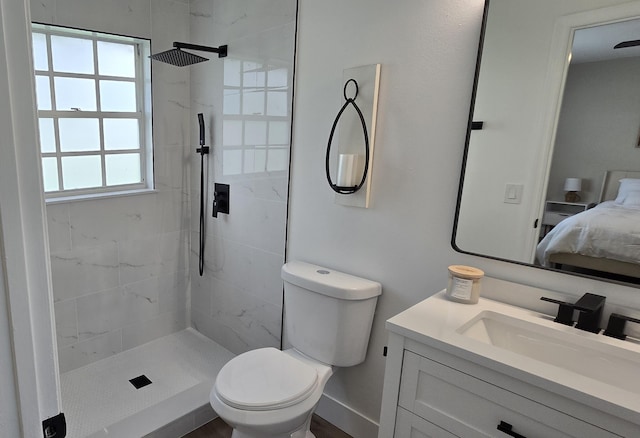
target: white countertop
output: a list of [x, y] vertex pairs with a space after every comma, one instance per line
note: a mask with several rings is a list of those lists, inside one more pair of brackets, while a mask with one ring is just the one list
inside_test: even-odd
[[590, 333], [554, 322], [553, 317], [525, 309], [484, 298], [474, 305], [456, 303], [446, 298], [445, 290], [417, 304], [388, 320], [386, 326], [388, 330], [420, 343], [430, 346], [509, 376], [627, 420], [640, 425], [640, 394], [587, 377], [574, 372], [527, 357], [468, 337], [456, 331], [483, 311], [492, 311], [551, 328], [555, 330], [622, 349], [623, 354], [640, 359], [640, 343], [633, 338], [622, 341], [599, 334]]

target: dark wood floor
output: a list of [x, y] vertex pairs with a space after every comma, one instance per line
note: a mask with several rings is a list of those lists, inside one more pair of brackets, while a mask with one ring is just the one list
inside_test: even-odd
[[[219, 418], [218, 418], [206, 424], [183, 437], [184, 438], [231, 438], [232, 428], [225, 423]], [[311, 430], [316, 436], [316, 438], [353, 438], [330, 423], [314, 414], [311, 425]]]

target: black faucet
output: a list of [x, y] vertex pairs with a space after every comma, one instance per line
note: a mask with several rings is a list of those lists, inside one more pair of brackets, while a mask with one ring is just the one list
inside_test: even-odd
[[585, 293], [576, 303], [570, 303], [541, 296], [540, 300], [551, 302], [559, 305], [558, 313], [554, 321], [566, 325], [573, 326], [574, 320], [573, 318], [574, 310], [580, 311], [578, 322], [575, 327], [579, 329], [595, 333], [599, 333], [600, 329], [600, 321], [606, 297], [589, 293]]
[[640, 324], [640, 319], [633, 318], [628, 316], [612, 313], [609, 320], [606, 330], [603, 334], [607, 336], [613, 337], [618, 339], [625, 340], [627, 335], [624, 332], [625, 324], [627, 321], [636, 323]]
[[541, 297], [540, 300], [554, 303], [559, 305], [558, 312], [556, 317], [553, 321], [566, 325], [573, 326], [574, 322], [573, 316], [574, 312], [574, 304], [570, 303], [559, 300], [554, 299], [545, 297]]
[[600, 322], [606, 297], [590, 293], [586, 293], [575, 303], [573, 307], [580, 312], [578, 322], [575, 327], [579, 329], [594, 333], [600, 333]]

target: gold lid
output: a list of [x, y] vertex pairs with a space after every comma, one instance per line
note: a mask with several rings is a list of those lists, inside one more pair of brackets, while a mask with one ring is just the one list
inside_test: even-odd
[[468, 266], [460, 265], [452, 265], [447, 268], [451, 274], [458, 277], [469, 279], [478, 279], [484, 277], [484, 272], [480, 269]]

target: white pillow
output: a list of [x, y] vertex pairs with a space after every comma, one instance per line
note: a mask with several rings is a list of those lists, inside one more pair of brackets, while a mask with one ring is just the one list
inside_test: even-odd
[[623, 204], [630, 191], [640, 190], [640, 179], [624, 178], [619, 181], [620, 185], [618, 190], [618, 194], [614, 202], [618, 204]]
[[628, 207], [640, 208], [640, 190], [632, 190], [627, 193], [627, 194], [623, 202], [623, 206]]

